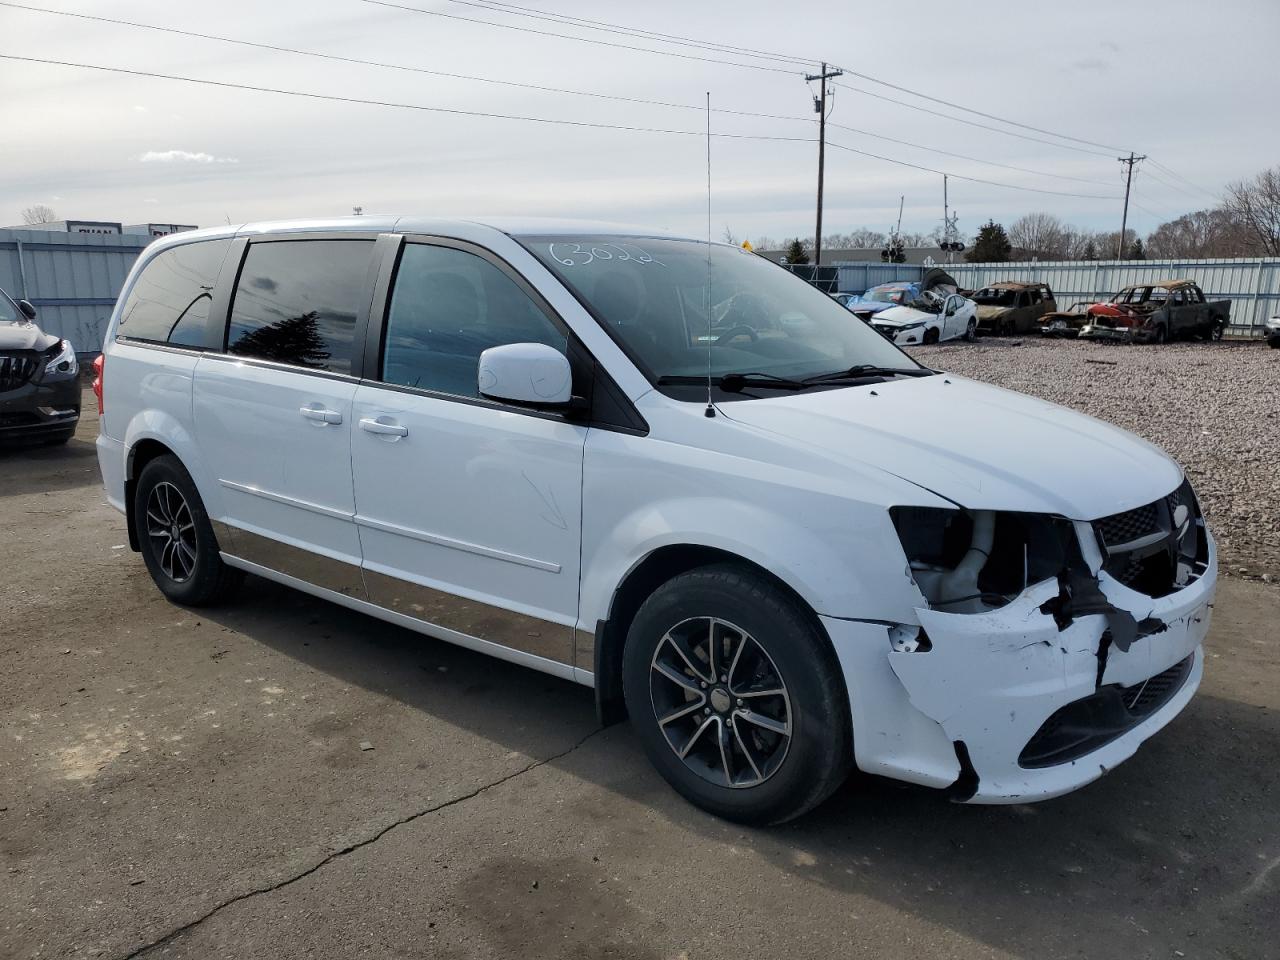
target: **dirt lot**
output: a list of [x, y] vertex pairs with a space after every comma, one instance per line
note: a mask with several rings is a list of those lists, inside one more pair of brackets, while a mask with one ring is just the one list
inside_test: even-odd
[[1239, 580], [1223, 583], [1214, 620], [1205, 686], [1186, 712], [1129, 763], [1078, 794], [1036, 806], [977, 808], [950, 805], [933, 793], [860, 776], [802, 822], [774, 831], [741, 830], [687, 807], [650, 770], [625, 726], [597, 731], [589, 691], [409, 633], [256, 580], [235, 606], [200, 615], [167, 604], [152, 586], [98, 484], [91, 416], [68, 448], [0, 453], [0, 530], [4, 531], [0, 691], [0, 957], [548, 957], [687, 958], [748, 957], [1097, 958], [1274, 958], [1280, 937], [1280, 590]]
[[1229, 575], [1280, 580], [1280, 351], [1268, 349], [1263, 342], [1183, 343], [1152, 347], [1055, 340], [990, 338], [977, 343], [916, 348], [919, 362], [1063, 404], [1117, 424], [1161, 446], [1184, 466], [1193, 483], [1218, 542], [1222, 567]]

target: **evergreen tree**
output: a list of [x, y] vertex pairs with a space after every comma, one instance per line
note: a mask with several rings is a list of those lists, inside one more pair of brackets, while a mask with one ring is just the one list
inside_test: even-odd
[[1145, 250], [1142, 239], [1138, 236], [1129, 248], [1127, 260], [1146, 260]]
[[980, 229], [972, 249], [966, 252], [965, 257], [969, 262], [1003, 262], [1008, 261], [1012, 246], [1003, 226], [990, 220]]
[[810, 259], [801, 240], [797, 238], [788, 245], [784, 260], [788, 264], [806, 264], [810, 263]]

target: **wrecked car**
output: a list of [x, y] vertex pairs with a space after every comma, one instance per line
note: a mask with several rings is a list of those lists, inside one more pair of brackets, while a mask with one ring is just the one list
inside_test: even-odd
[[1269, 346], [1274, 349], [1280, 349], [1280, 315], [1268, 318], [1264, 323], [1264, 335]]
[[988, 285], [972, 296], [977, 306], [978, 328], [980, 332], [1004, 335], [1028, 333], [1037, 329], [1037, 322], [1043, 314], [1056, 311], [1056, 303], [1051, 289], [1047, 284], [1009, 281]]
[[1110, 300], [1089, 307], [1089, 322], [1080, 329], [1079, 337], [1083, 339], [1108, 340], [1129, 343], [1162, 343], [1179, 339], [1221, 340], [1229, 323], [1231, 300], [1208, 301], [1198, 284], [1189, 280], [1168, 280], [1149, 284], [1140, 284], [1124, 288]]
[[918, 344], [930, 344], [961, 338], [971, 342], [976, 339], [977, 331], [976, 309], [974, 302], [956, 293], [951, 293], [935, 288], [924, 291], [908, 305], [893, 307], [878, 314], [870, 321], [876, 330], [899, 346]]
[[384, 621], [592, 688], [603, 724], [629, 717], [638, 743], [661, 775], [690, 802], [732, 820], [772, 824], [801, 815], [832, 794], [853, 768], [936, 788], [959, 802], [1016, 803], [1064, 794], [1110, 771], [1183, 710], [1199, 685], [1216, 579], [1215, 547], [1184, 471], [1157, 447], [1079, 412], [925, 367], [793, 273], [735, 246], [563, 221], [473, 221], [363, 216], [190, 231], [153, 241], [137, 259], [110, 320], [94, 386], [101, 412], [97, 451], [105, 489], [157, 589], [183, 607], [231, 602], [244, 571]]
[[909, 303], [920, 296], [921, 284], [910, 281], [896, 281], [871, 287], [862, 294], [844, 302], [844, 306], [864, 321], [870, 321], [871, 318], [884, 310]]
[[955, 280], [939, 267], [926, 272], [920, 283], [910, 285], [908, 297], [901, 303], [878, 312], [868, 320], [874, 329], [899, 346], [934, 343], [960, 338], [975, 340], [977, 332], [976, 309], [973, 301], [960, 294]]
[[0, 289], [0, 443], [64, 444], [73, 437], [79, 420], [81, 401], [77, 355], [71, 342], [45, 332], [36, 324], [37, 310], [25, 299], [15, 301]]
[[1078, 301], [1066, 310], [1045, 313], [1035, 321], [1041, 334], [1047, 337], [1056, 337], [1073, 338], [1078, 337], [1080, 329], [1089, 321], [1088, 309], [1094, 305], [1096, 301]]

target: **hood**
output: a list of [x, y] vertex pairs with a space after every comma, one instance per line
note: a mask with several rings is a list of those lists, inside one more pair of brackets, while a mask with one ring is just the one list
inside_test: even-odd
[[1014, 309], [1013, 307], [988, 305], [978, 305], [976, 308], [976, 314], [979, 320], [995, 319], [1005, 315]]
[[59, 339], [46, 334], [34, 323], [18, 322], [0, 322], [0, 350], [47, 350]]
[[866, 300], [859, 298], [852, 301], [847, 305], [849, 310], [857, 312], [875, 314], [877, 315], [885, 310], [894, 306], [894, 304], [884, 301]]
[[934, 318], [936, 315], [907, 306], [893, 306], [876, 314], [875, 321], [879, 324], [891, 325], [900, 327]]
[[1119, 428], [1051, 403], [989, 385], [948, 374], [856, 387], [785, 395], [721, 405], [720, 410], [733, 421], [788, 439], [839, 464], [876, 467], [968, 508], [1060, 514], [1074, 520], [1093, 520], [1150, 503], [1178, 488], [1183, 471], [1162, 450]]

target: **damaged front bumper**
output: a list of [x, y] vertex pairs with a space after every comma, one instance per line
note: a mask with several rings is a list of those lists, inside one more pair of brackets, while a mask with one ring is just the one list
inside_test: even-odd
[[1053, 578], [1034, 584], [1006, 606], [980, 613], [952, 613], [920, 607], [917, 625], [822, 618], [844, 667], [852, 707], [856, 761], [862, 770], [949, 790], [957, 801], [981, 803], [1020, 803], [1059, 796], [1093, 781], [1124, 760], [1182, 710], [1198, 688], [1203, 668], [1202, 642], [1208, 630], [1216, 583], [1216, 548], [1206, 530], [1208, 562], [1203, 573], [1182, 589], [1155, 599], [1124, 586], [1101, 569], [1100, 557], [1089, 563], [1097, 586], [1095, 602], [1068, 619], [1054, 609], [1063, 586]]

